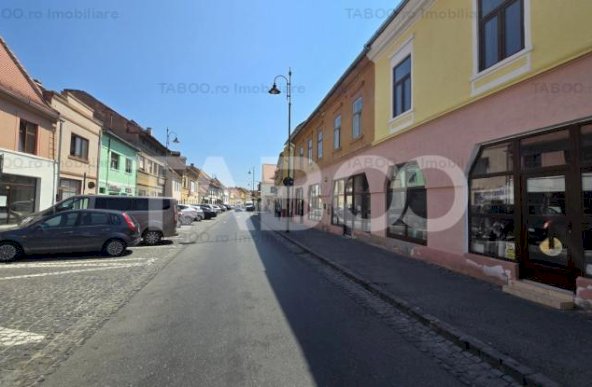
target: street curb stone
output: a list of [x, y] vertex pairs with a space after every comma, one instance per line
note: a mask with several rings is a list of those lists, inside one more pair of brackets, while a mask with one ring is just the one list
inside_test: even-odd
[[420, 322], [451, 341], [462, 349], [471, 353], [496, 368], [514, 377], [516, 381], [525, 386], [559, 387], [561, 385], [541, 373], [533, 370], [529, 367], [502, 353], [489, 345], [474, 337], [463, 332], [449, 324], [423, 311], [420, 307], [412, 305], [408, 302], [367, 281], [341, 265], [336, 263], [286, 234], [285, 232], [274, 230], [275, 233], [304, 250], [326, 265], [334, 269], [386, 302]]

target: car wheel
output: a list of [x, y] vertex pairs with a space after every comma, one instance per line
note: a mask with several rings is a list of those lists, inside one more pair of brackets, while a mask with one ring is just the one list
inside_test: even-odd
[[182, 225], [190, 225], [192, 223], [192, 219], [190, 217], [186, 216], [182, 216], [180, 220]]
[[2, 242], [0, 245], [0, 262], [9, 262], [14, 260], [19, 257], [22, 253], [22, 248], [18, 244], [11, 242]]
[[104, 244], [103, 251], [106, 255], [113, 257], [117, 257], [122, 255], [125, 251], [127, 247], [126, 243], [123, 241], [119, 239], [112, 239], [108, 241]]
[[152, 231], [146, 231], [143, 238], [145, 243], [148, 245], [152, 246], [157, 244], [161, 241], [162, 237], [162, 233], [159, 231], [150, 230]]

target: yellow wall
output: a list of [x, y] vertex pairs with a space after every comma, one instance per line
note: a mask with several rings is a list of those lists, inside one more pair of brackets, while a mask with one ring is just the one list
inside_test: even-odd
[[[372, 50], [369, 57], [376, 63], [375, 107], [376, 121], [375, 143], [400, 134], [441, 115], [571, 60], [592, 50], [592, 30], [591, 26], [592, 0], [525, 0], [525, 14], [530, 6], [530, 13], [526, 15], [526, 29], [530, 23], [531, 44], [532, 50], [528, 47], [513, 60], [497, 69], [490, 69], [478, 74], [474, 74], [474, 29], [476, 6], [475, 0], [456, 0], [452, 1], [436, 1], [406, 29], [396, 35], [379, 51]], [[392, 72], [391, 57], [411, 38], [413, 48], [412, 61], [412, 97], [413, 113], [392, 120]], [[430, 1], [411, 0], [405, 9], [419, 3], [430, 4]], [[401, 20], [397, 18], [393, 24], [400, 24]], [[410, 12], [402, 12], [403, 16]]]

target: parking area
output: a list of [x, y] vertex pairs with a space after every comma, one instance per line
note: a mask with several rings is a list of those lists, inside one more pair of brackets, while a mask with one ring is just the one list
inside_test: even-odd
[[0, 293], [2, 297], [0, 304], [0, 385], [29, 385], [38, 380], [38, 375], [47, 373], [88, 337], [182, 250], [188, 244], [196, 242], [201, 234], [217, 222], [224, 221], [222, 216], [208, 221], [197, 222], [179, 228], [179, 235], [156, 246], [139, 246], [130, 248], [123, 257], [109, 258], [97, 254], [87, 255], [61, 255], [38, 257], [29, 257], [10, 264], [0, 264]]

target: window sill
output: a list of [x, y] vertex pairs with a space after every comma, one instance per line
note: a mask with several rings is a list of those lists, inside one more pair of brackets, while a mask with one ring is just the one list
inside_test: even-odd
[[342, 147], [341, 146], [337, 148], [335, 148], [333, 149], [333, 153], [337, 153], [341, 151], [342, 151]]
[[409, 116], [413, 115], [414, 111], [414, 109], [410, 109], [396, 116], [391, 118], [388, 123], [391, 124], [409, 117]]
[[352, 138], [351, 144], [354, 144], [361, 141], [364, 137], [363, 133], [362, 135], [361, 133], [358, 137], [354, 138]]
[[89, 164], [89, 160], [87, 159], [80, 158], [69, 154], [68, 159], [80, 162], [87, 164]]
[[527, 47], [493, 65], [474, 74], [470, 81], [475, 82], [485, 77], [523, 57], [530, 53], [533, 49]]

